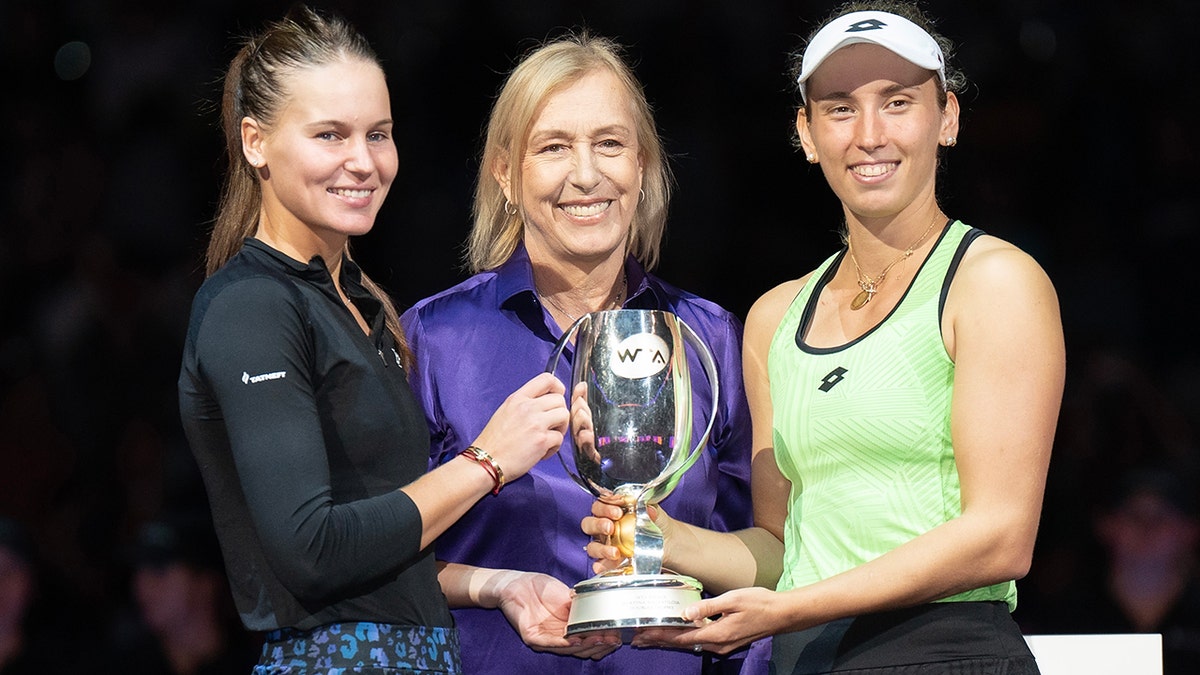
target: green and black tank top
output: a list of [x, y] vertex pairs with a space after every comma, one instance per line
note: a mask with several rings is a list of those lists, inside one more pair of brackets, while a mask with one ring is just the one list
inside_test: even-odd
[[[803, 338], [815, 312], [816, 300], [845, 254], [845, 249], [831, 256], [815, 271], [783, 317], [769, 350], [768, 367], [773, 408], [775, 453], [780, 470], [793, 484], [785, 530], [785, 563], [779, 591], [814, 583], [872, 560], [927, 531], [961, 514], [960, 488], [950, 430], [950, 414], [955, 368], [945, 349], [941, 331], [942, 306], [957, 266], [969, 243], [982, 232], [955, 220], [946, 227], [897, 306], [882, 322], [857, 339], [838, 347], [818, 348], [807, 345]], [[944, 601], [1006, 601], [1011, 611], [1016, 605], [1015, 582], [1010, 581], [953, 595]]]

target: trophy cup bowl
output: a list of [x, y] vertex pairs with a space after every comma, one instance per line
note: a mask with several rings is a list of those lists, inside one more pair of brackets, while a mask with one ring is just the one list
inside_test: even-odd
[[[694, 578], [662, 569], [663, 534], [648, 516], [646, 507], [667, 497], [699, 455], [711, 431], [717, 409], [718, 383], [714, 359], [702, 340], [680, 318], [667, 311], [619, 309], [595, 312], [579, 318], [560, 338], [546, 368], [552, 373], [572, 337], [576, 336], [569, 393], [571, 414], [570, 435], [572, 450], [570, 463], [560, 449], [559, 456], [568, 474], [595, 497], [626, 509], [620, 529], [633, 535], [614, 542], [628, 557], [619, 568], [576, 583], [566, 634], [619, 629], [627, 636], [639, 627], [691, 625], [682, 616], [683, 608], [699, 600], [703, 585]], [[706, 427], [693, 447], [692, 442], [692, 390], [684, 343], [691, 343], [711, 383], [713, 409]]]

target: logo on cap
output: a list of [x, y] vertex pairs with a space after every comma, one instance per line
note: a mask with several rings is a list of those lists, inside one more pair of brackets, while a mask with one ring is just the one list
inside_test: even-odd
[[857, 22], [848, 27], [845, 32], [850, 33], [862, 32], [881, 29], [887, 26], [887, 24], [878, 19], [870, 19]]

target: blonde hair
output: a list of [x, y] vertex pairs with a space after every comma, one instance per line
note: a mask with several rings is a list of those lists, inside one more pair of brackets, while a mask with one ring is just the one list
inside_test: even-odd
[[467, 244], [466, 264], [471, 273], [494, 269], [508, 260], [522, 239], [524, 224], [520, 214], [506, 212], [507, 200], [491, 170], [501, 163], [507, 162], [512, 193], [519, 194], [521, 187], [520, 158], [525, 152], [529, 132], [541, 107], [550, 96], [596, 70], [606, 69], [616, 76], [632, 102], [640, 159], [643, 166], [642, 198], [631, 221], [627, 250], [649, 270], [657, 264], [670, 196], [671, 178], [651, 109], [640, 83], [624, 59], [621, 46], [609, 39], [584, 32], [570, 34], [541, 45], [528, 54], [509, 75], [494, 104], [489, 117], [476, 186], [473, 210], [474, 222]]
[[[382, 68], [378, 57], [364, 36], [342, 18], [319, 13], [299, 4], [280, 21], [268, 24], [260, 34], [246, 39], [231, 62], [224, 78], [221, 117], [228, 162], [218, 210], [206, 253], [206, 274], [211, 276], [241, 249], [244, 240], [256, 231], [262, 200], [262, 193], [256, 169], [250, 165], [242, 151], [241, 122], [245, 116], [255, 119], [265, 128], [270, 128], [289, 97], [288, 77], [303, 69], [349, 60], [363, 60]], [[398, 350], [406, 366], [411, 366], [411, 356], [394, 305], [384, 291], [364, 273], [360, 282], [383, 306], [386, 327], [396, 340]], [[350, 257], [348, 242], [343, 255]]]

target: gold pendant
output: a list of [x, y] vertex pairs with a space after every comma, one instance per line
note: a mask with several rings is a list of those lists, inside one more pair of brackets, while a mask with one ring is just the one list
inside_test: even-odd
[[866, 290], [863, 290], [855, 296], [850, 304], [851, 310], [857, 310], [868, 304], [872, 297], [872, 293]]

